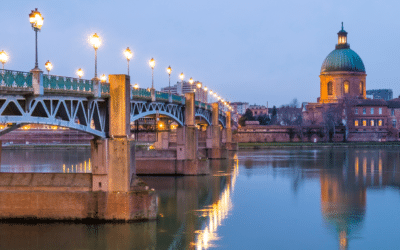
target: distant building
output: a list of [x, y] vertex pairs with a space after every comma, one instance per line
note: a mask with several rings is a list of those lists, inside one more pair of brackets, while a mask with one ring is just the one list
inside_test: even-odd
[[170, 89], [172, 94], [180, 95], [184, 95], [186, 93], [195, 92], [195, 100], [207, 103], [208, 101], [208, 96], [207, 91], [205, 91], [202, 87], [202, 83], [198, 81], [193, 82], [193, 84], [189, 84], [191, 83], [185, 81], [181, 82], [178, 82], [174, 85], [170, 87], [165, 87], [160, 89], [162, 90], [160, 91], [168, 93]]
[[392, 89], [374, 89], [372, 90], [368, 90], [366, 91], [367, 97], [371, 98], [372, 99], [382, 99], [386, 101], [393, 99], [393, 93]]
[[249, 106], [249, 103], [245, 102], [234, 102], [230, 103], [230, 104], [234, 110], [234, 112], [239, 114], [242, 115], [244, 114]]
[[252, 112], [254, 117], [255, 116], [265, 115], [269, 116], [269, 109], [263, 105], [251, 105], [247, 108], [250, 109]]

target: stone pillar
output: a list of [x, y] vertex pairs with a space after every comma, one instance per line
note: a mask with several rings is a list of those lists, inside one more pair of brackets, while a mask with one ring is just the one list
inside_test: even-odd
[[108, 169], [109, 165], [108, 164], [109, 158], [108, 143], [108, 139], [92, 139], [91, 142], [91, 148], [92, 170], [92, 191], [108, 191], [108, 184], [109, 182], [108, 177]]
[[190, 175], [209, 174], [209, 163], [206, 159], [200, 160], [198, 158], [198, 141], [196, 128], [195, 123], [195, 93], [186, 93], [185, 96], [186, 101], [185, 104], [185, 126], [177, 129], [177, 153], [176, 174]]
[[232, 137], [231, 120], [231, 112], [229, 111], [227, 112], [226, 113], [226, 143], [231, 143], [232, 141]]
[[39, 68], [35, 68], [30, 71], [32, 74], [32, 85], [34, 93], [34, 95], [42, 95], [44, 94], [43, 81], [43, 70], [42, 72]]
[[164, 150], [168, 149], [169, 145], [169, 133], [167, 132], [157, 132], [157, 139], [154, 145], [155, 149]]
[[229, 151], [237, 151], [238, 149], [238, 144], [234, 142], [233, 141], [232, 137], [231, 119], [231, 112], [226, 112], [226, 130], [225, 128], [226, 134], [226, 149]]
[[195, 122], [195, 93], [186, 93], [185, 96], [186, 101], [185, 104], [185, 126], [177, 129], [177, 160], [191, 160], [196, 159], [197, 155], [197, 142]]
[[135, 170], [131, 160], [131, 149], [134, 142], [130, 139], [130, 78], [126, 75], [109, 75], [110, 89], [110, 93], [109, 106], [110, 110], [109, 115], [110, 117], [109, 132], [110, 139], [108, 145], [109, 164], [108, 171], [108, 191], [114, 191], [127, 192], [130, 190], [130, 186], [132, 179], [135, 175]]
[[219, 103], [213, 103], [212, 106], [212, 147], [208, 154], [209, 158], [212, 159], [221, 159], [226, 158], [226, 154], [225, 152], [226, 150], [222, 148], [222, 141], [221, 132], [219, 124]]

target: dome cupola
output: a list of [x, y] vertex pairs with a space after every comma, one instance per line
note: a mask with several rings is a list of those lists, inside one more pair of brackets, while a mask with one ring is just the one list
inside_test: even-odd
[[338, 43], [335, 48], [326, 58], [323, 63], [321, 69], [321, 73], [334, 72], [340, 71], [357, 72], [361, 72], [365, 73], [365, 67], [360, 57], [357, 53], [350, 49], [350, 45], [347, 42], [347, 32], [343, 28], [343, 21], [342, 24], [342, 29], [338, 33]]

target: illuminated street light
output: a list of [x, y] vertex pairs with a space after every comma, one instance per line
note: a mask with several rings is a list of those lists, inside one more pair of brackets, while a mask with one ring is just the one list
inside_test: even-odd
[[45, 64], [45, 67], [48, 72], [48, 76], [53, 67], [52, 63], [48, 60]]
[[202, 85], [199, 81], [197, 84], [197, 88], [199, 89], [203, 86]]
[[167, 69], [167, 72], [169, 76], [169, 95], [171, 92], [171, 90], [170, 87], [171, 89], [170, 84], [170, 77], [172, 70], [171, 66], [170, 65]]
[[38, 69], [38, 57], [37, 40], [37, 32], [40, 31], [43, 24], [43, 21], [44, 19], [40, 12], [39, 12], [37, 8], [36, 7], [34, 11], [33, 9], [29, 15], [29, 20], [33, 29], [35, 32], [35, 69]]
[[4, 73], [4, 64], [8, 61], [8, 57], [9, 58], [7, 54], [3, 49], [0, 53], [0, 60], [2, 64], [2, 67]]
[[77, 71], [77, 74], [79, 78], [83, 78], [82, 77], [84, 73], [82, 69], [80, 67]]
[[184, 76], [183, 72], [182, 72], [179, 77], [180, 77], [181, 81], [183, 82]]
[[191, 84], [193, 84], [193, 79], [191, 77], [189, 80], [190, 85]]
[[155, 61], [152, 57], [151, 60], [150, 59], [149, 64], [152, 69], [152, 89], [154, 89], [154, 73]]
[[129, 47], [127, 47], [127, 48], [124, 52], [124, 54], [127, 60], [128, 74], [129, 76], [129, 62], [133, 55], [132, 51], [129, 49]]
[[107, 78], [105, 74], [102, 74], [100, 78], [101, 82], [105, 83]]
[[90, 37], [90, 43], [93, 47], [95, 51], [95, 77], [93, 78], [97, 79], [97, 50], [100, 46], [101, 44], [101, 40], [99, 36], [98, 36], [96, 32], [95, 34]]
[[139, 84], [137, 83], [136, 84], [135, 83], [133, 87], [135, 90], [139, 89]]
[[205, 85], [204, 90], [206, 93], [208, 90], [208, 89]]

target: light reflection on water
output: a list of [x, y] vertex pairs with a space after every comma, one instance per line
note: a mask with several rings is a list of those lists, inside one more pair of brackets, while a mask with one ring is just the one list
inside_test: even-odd
[[[103, 248], [116, 249], [219, 249], [395, 249], [398, 245], [397, 235], [400, 230], [400, 217], [397, 213], [400, 209], [400, 150], [395, 148], [379, 149], [368, 149], [346, 148], [324, 149], [299, 150], [287, 149], [274, 150], [242, 151], [238, 153], [238, 158], [231, 161], [211, 161], [213, 175], [205, 176], [140, 176], [150, 187], [155, 189], [159, 197], [159, 218], [155, 221], [127, 224], [111, 224], [97, 225], [57, 223], [32, 225], [0, 223], [0, 245], [5, 248], [15, 249], [32, 248], [28, 243], [35, 242], [36, 249], [46, 248], [50, 242], [53, 246], [74, 249], [78, 248], [85, 249]], [[1, 171], [16, 171], [23, 169], [36, 172], [52, 172], [85, 171], [85, 162], [89, 171], [90, 151], [82, 151], [57, 153], [51, 152], [33, 153], [19, 152], [20, 157], [4, 156], [8, 153], [3, 150]], [[24, 154], [29, 154], [29, 158], [22, 158]], [[73, 237], [73, 241], [62, 240]]]

